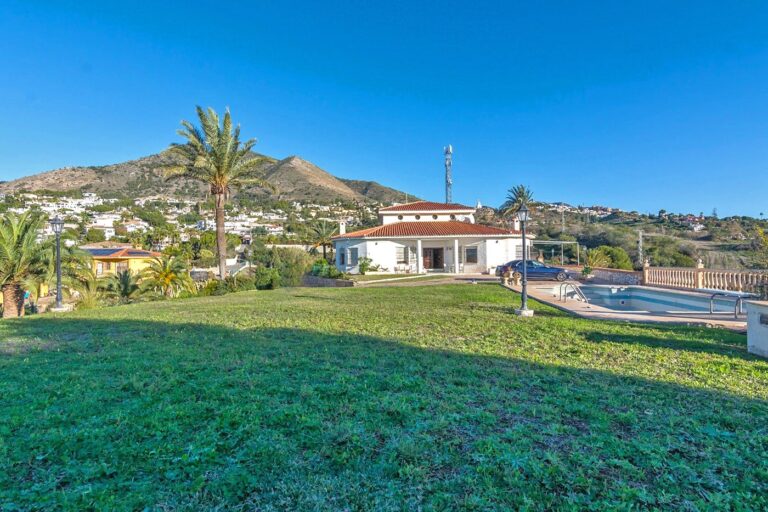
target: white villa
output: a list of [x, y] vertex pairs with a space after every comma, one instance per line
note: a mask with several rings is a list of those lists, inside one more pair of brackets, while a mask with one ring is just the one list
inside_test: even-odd
[[495, 267], [514, 259], [522, 259], [522, 238], [515, 220], [515, 230], [507, 230], [483, 225], [475, 224], [475, 208], [463, 205], [419, 201], [379, 209], [380, 226], [346, 233], [344, 223], [340, 223], [340, 234], [333, 238], [337, 268], [343, 272], [358, 273], [360, 258], [370, 258], [373, 265], [379, 265], [382, 272], [407, 273], [443, 272], [452, 273], [480, 273], [495, 272]]

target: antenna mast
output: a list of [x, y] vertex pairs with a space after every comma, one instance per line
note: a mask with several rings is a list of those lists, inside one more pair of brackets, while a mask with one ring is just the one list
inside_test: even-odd
[[445, 166], [445, 182], [446, 204], [451, 203], [452, 201], [452, 156], [453, 150], [450, 144], [444, 148]]

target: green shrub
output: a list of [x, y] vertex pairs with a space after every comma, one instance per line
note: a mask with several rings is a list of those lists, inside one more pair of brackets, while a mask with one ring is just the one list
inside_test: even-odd
[[280, 285], [285, 286], [300, 286], [303, 276], [312, 269], [312, 257], [305, 251], [300, 249], [286, 248], [260, 248], [253, 252], [253, 262], [257, 265], [277, 270], [280, 280]]
[[271, 290], [279, 288], [281, 281], [281, 277], [276, 268], [258, 267], [254, 273], [254, 284], [257, 289], [262, 290]]

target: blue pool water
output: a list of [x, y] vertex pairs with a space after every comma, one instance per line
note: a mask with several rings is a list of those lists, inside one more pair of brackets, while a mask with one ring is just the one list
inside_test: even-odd
[[[635, 286], [589, 285], [583, 285], [579, 287], [592, 304], [619, 311], [674, 312], [709, 312], [711, 293], [687, 292], [664, 290]], [[716, 297], [714, 303], [714, 313], [733, 313], [736, 303], [736, 297]]]

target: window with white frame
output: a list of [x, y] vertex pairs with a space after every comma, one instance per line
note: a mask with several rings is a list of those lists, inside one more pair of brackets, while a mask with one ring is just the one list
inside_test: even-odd
[[523, 259], [523, 249], [522, 245], [516, 245], [515, 248], [515, 259]]
[[465, 257], [464, 261], [469, 264], [474, 264], [478, 263], [478, 249], [475, 245], [475, 247], [465, 247]]
[[407, 265], [409, 262], [409, 251], [407, 246], [397, 246], [396, 249], [396, 263], [398, 264]]

